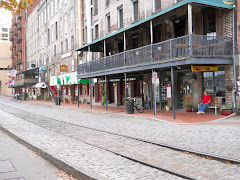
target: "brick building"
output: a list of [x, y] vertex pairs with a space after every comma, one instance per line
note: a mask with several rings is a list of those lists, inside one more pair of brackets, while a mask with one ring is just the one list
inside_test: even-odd
[[[96, 103], [102, 101], [103, 96], [107, 97], [109, 103], [116, 106], [122, 105], [124, 97], [138, 97], [139, 101], [144, 101], [144, 107], [155, 108], [154, 103], [155, 99], [157, 103], [157, 108], [162, 108], [167, 105], [173, 106], [179, 109], [183, 108], [185, 104], [192, 104], [194, 109], [196, 109], [201, 99], [203, 91], [207, 90], [210, 95], [217, 98], [221, 104], [232, 105], [232, 93], [234, 81], [233, 74], [232, 44], [233, 30], [232, 16], [233, 2], [219, 1], [195, 0], [191, 1], [185, 0], [156, 0], [148, 1], [140, 0], [122, 1], [100, 0], [95, 1], [85, 0], [83, 3], [83, 13], [79, 16], [82, 21], [82, 25], [83, 45], [75, 49], [79, 52], [78, 79], [91, 78], [90, 82], [94, 84], [90, 88], [91, 94], [90, 101]], [[151, 78], [155, 70], [158, 74], [159, 82], [155, 87], [156, 91], [156, 97], [154, 94]], [[80, 92], [82, 92], [82, 88], [80, 85]]]

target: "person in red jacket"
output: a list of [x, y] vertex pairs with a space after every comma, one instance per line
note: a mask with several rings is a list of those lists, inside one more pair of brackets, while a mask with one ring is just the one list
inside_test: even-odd
[[197, 111], [197, 114], [204, 113], [204, 109], [208, 106], [210, 106], [211, 100], [211, 96], [206, 93], [208, 92], [204, 91], [204, 93], [201, 104], [200, 103], [200, 108], [198, 109], [200, 109], [198, 113]]

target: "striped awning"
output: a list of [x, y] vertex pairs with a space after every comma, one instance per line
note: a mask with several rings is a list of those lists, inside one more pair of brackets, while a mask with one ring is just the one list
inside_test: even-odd
[[56, 76], [52, 76], [50, 79], [50, 86], [57, 86], [58, 83], [60, 86], [61, 82], [60, 77]]
[[61, 85], [68, 85], [68, 82], [70, 78], [69, 73], [65, 73], [67, 74], [63, 74], [58, 77], [60, 77]]
[[[69, 85], [76, 84], [77, 84], [77, 71], [74, 72], [70, 73], [69, 74], [69, 78], [70, 76], [68, 83]], [[80, 83], [80, 82], [79, 81], [79, 83]]]
[[[62, 74], [59, 76], [52, 76], [50, 80], [50, 86], [56, 86], [57, 84], [64, 85], [70, 85], [77, 84], [77, 71], [74, 72]], [[89, 84], [89, 79], [79, 79], [78, 82], [80, 84]]]

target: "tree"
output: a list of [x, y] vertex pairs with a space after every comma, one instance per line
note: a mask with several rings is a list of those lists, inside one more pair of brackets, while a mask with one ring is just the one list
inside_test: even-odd
[[24, 11], [32, 2], [32, 0], [0, 0], [0, 9], [3, 8], [12, 12], [12, 14], [20, 14], [21, 12], [25, 12]]

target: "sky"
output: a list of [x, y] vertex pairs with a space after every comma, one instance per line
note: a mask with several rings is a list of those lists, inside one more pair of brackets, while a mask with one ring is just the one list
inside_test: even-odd
[[10, 11], [4, 9], [0, 9], [0, 25], [4, 25], [8, 24], [12, 25], [11, 24], [12, 15]]

